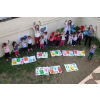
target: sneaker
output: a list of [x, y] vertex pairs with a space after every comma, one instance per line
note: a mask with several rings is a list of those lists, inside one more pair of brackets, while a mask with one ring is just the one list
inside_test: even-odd
[[29, 53], [29, 48], [28, 51]]
[[8, 59], [5, 60], [8, 61]]
[[11, 59], [11, 57], [8, 58]]
[[20, 54], [17, 55], [20, 56]]
[[31, 50], [32, 51], [33, 51], [32, 47]]
[[18, 57], [17, 54], [16, 57]]
[[59, 46], [58, 45], [58, 47], [59, 47]]
[[75, 46], [75, 45], [74, 44], [74, 46]]
[[91, 59], [88, 60], [91, 61]]
[[57, 47], [58, 46], [54, 47], [57, 48]]

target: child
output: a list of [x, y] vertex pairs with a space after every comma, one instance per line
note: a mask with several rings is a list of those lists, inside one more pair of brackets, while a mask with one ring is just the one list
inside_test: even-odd
[[60, 32], [58, 30], [56, 37], [56, 42], [55, 46], [56, 48], [59, 47], [60, 39]]
[[73, 35], [73, 34], [72, 32], [69, 36], [67, 44], [68, 44], [72, 45]]
[[44, 35], [44, 47], [47, 47], [47, 32], [44, 32], [43, 37]]
[[[39, 39], [40, 41], [40, 35], [39, 26], [41, 25], [41, 24], [40, 20], [39, 23], [40, 25], [36, 25], [35, 27], [35, 23], [34, 21], [33, 27], [35, 34], [35, 46], [37, 49], [37, 42], [40, 42]], [[39, 43], [39, 44], [40, 44], [41, 43]]]
[[90, 52], [88, 58], [90, 60], [93, 58], [95, 50], [96, 50], [97, 47], [94, 43], [91, 47]]
[[60, 33], [62, 34], [61, 37], [62, 35], [61, 43], [60, 41], [60, 46], [63, 45], [64, 47], [65, 38], [67, 35], [66, 36], [64, 32]]
[[17, 44], [14, 40], [12, 44], [15, 54], [16, 57], [20, 56], [18, 46], [20, 45], [18, 44]]
[[4, 49], [6, 61], [8, 61], [8, 56], [9, 58], [10, 60], [11, 58], [9, 54], [10, 50], [8, 46], [8, 45], [10, 42], [8, 39], [8, 43], [3, 43], [2, 48]]
[[40, 38], [40, 49], [43, 48], [44, 50], [44, 39], [42, 35]]
[[83, 39], [83, 35], [82, 30], [78, 35], [77, 45], [79, 43], [80, 46], [81, 44], [81, 40]]
[[49, 38], [49, 44], [52, 48], [53, 38], [51, 35]]
[[24, 37], [22, 39], [21, 37], [22, 45], [22, 50], [24, 54], [26, 51], [26, 41]]
[[28, 53], [30, 50], [33, 51], [32, 46], [32, 37], [30, 36], [29, 35], [27, 39], [28, 43]]
[[77, 39], [77, 34], [76, 32], [73, 36], [72, 45], [73, 46], [75, 46]]

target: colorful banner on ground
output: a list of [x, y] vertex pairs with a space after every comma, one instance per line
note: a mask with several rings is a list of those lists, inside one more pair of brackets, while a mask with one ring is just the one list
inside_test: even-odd
[[43, 58], [48, 58], [48, 52], [37, 52], [37, 57], [38, 59]]
[[52, 57], [57, 56], [61, 56], [62, 54], [60, 50], [52, 50], [54, 51], [50, 51]]
[[76, 50], [72, 51], [68, 50], [62, 50], [63, 57], [64, 56], [85, 56], [85, 51], [84, 50], [82, 51]]
[[78, 71], [78, 68], [76, 64], [74, 63], [72, 64], [64, 64], [65, 68], [67, 72]]
[[51, 74], [55, 74], [62, 73], [62, 69], [61, 69], [60, 65], [58, 65], [56, 66], [44, 67], [37, 67], [35, 70], [35, 74], [36, 76], [41, 75], [49, 75], [49, 72]]
[[15, 65], [27, 64], [28, 63], [36, 62], [36, 57], [35, 56], [31, 56], [29, 57], [17, 58], [12, 58], [12, 66]]
[[36, 76], [41, 75], [49, 75], [49, 67], [37, 67], [35, 70], [35, 74]]

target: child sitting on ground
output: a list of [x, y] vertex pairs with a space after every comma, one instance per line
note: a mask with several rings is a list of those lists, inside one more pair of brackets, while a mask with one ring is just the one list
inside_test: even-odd
[[26, 51], [26, 41], [24, 37], [21, 38], [22, 46], [22, 50], [24, 54]]
[[47, 32], [45, 32], [43, 33], [44, 39], [44, 47], [47, 47]]
[[9, 54], [10, 50], [8, 46], [8, 45], [10, 42], [8, 39], [8, 43], [3, 43], [2, 48], [4, 49], [6, 61], [8, 61], [8, 56], [9, 58], [10, 60], [11, 58]]
[[58, 31], [56, 37], [56, 42], [55, 46], [56, 48], [59, 47], [60, 39], [60, 31]]
[[82, 31], [78, 34], [77, 45], [79, 43], [80, 46], [81, 44], [81, 40], [83, 39], [83, 35]]
[[28, 45], [28, 53], [30, 50], [33, 51], [32, 46], [32, 37], [30, 36], [29, 35], [27, 39]]
[[12, 44], [14, 51], [16, 57], [20, 56], [18, 46], [20, 45], [18, 44], [17, 44], [14, 40]]
[[91, 47], [89, 55], [87, 59], [91, 60], [93, 58], [95, 50], [96, 50], [97, 47], [94, 43]]
[[71, 33], [68, 38], [68, 40], [67, 44], [68, 44], [72, 45], [73, 35], [73, 33]]
[[76, 32], [73, 36], [72, 45], [73, 46], [75, 46], [77, 39], [77, 34]]
[[61, 33], [62, 38], [60, 43], [60, 47], [62, 44], [64, 47], [64, 43], [66, 39], [65, 38], [67, 35], [66, 36], [64, 32]]
[[52, 48], [53, 38], [54, 40], [53, 36], [50, 36], [49, 39], [49, 44]]
[[44, 37], [42, 35], [40, 38], [40, 49], [43, 48], [44, 50]]

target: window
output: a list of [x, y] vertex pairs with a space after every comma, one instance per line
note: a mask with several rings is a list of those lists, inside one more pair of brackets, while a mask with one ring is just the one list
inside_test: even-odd
[[0, 17], [0, 22], [4, 22], [12, 19], [19, 18], [17, 17]]

